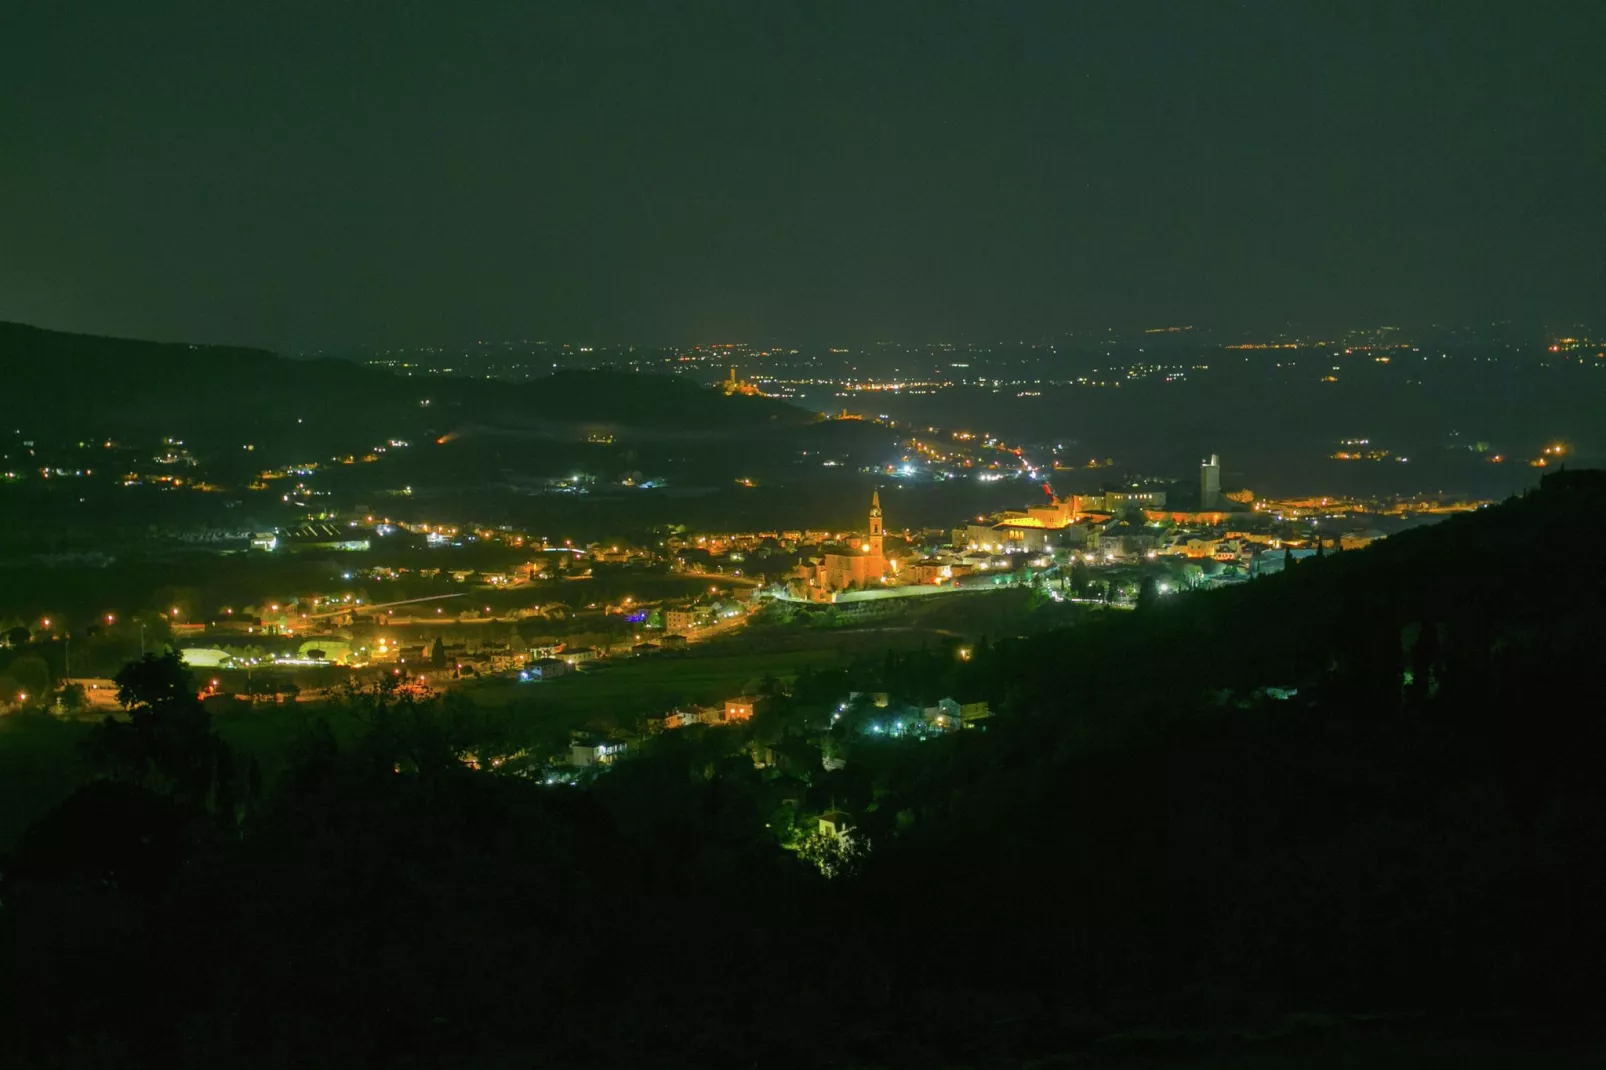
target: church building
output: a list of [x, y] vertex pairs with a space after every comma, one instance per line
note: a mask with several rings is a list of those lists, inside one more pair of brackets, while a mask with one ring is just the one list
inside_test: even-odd
[[837, 544], [825, 548], [822, 557], [802, 566], [800, 579], [806, 580], [810, 600], [829, 601], [836, 593], [853, 588], [862, 589], [883, 583], [895, 570], [896, 566], [889, 562], [884, 549], [884, 522], [878, 491], [873, 493], [868, 520], [868, 532], [863, 538], [847, 544]]

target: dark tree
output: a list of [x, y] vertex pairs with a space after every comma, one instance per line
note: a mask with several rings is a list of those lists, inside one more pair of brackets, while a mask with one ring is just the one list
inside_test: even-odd
[[1419, 626], [1416, 638], [1411, 651], [1411, 682], [1408, 691], [1411, 701], [1420, 704], [1433, 697], [1437, 691], [1436, 675], [1439, 658], [1439, 625], [1433, 621], [1423, 621]]
[[146, 655], [117, 673], [118, 699], [127, 711], [127, 721], [108, 716], [87, 736], [84, 746], [90, 764], [104, 775], [159, 790], [190, 806], [207, 807], [230, 775], [231, 762], [225, 746], [212, 731], [211, 718], [201, 704], [188, 671], [175, 651], [159, 655]]
[[44, 659], [34, 655], [25, 655], [15, 659], [8, 668], [7, 673], [30, 698], [42, 700], [46, 698], [52, 682], [50, 669]]

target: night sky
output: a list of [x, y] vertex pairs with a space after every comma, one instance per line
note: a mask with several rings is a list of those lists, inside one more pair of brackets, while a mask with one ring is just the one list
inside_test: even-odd
[[782, 3], [205, 2], [82, 1], [10, 4], [0, 22], [0, 318], [95, 333], [280, 347], [520, 338], [623, 342], [1027, 338], [1073, 329], [1195, 323], [1229, 329], [1293, 323], [1565, 322], [1598, 317], [1606, 287], [1606, 2], [1312, 2]]

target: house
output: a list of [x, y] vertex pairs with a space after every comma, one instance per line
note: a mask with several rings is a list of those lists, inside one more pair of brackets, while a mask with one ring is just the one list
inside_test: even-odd
[[665, 729], [676, 729], [700, 724], [709, 725], [722, 723], [724, 715], [721, 707], [704, 707], [692, 705], [685, 708], [677, 708], [672, 710], [662, 718], [662, 724]]
[[529, 678], [546, 680], [556, 678], [568, 674], [571, 670], [569, 664], [561, 659], [553, 658], [539, 658], [529, 663], [523, 671]]
[[851, 830], [853, 826], [851, 815], [838, 810], [831, 810], [819, 816], [818, 823], [818, 831], [824, 834], [842, 836]]
[[695, 608], [690, 606], [681, 606], [666, 609], [663, 614], [664, 627], [666, 632], [683, 636], [697, 627], [699, 615]]
[[956, 559], [939, 556], [918, 560], [913, 564], [911, 573], [913, 581], [918, 584], [942, 584], [969, 573], [969, 568]]
[[1214, 558], [1224, 544], [1223, 540], [1206, 536], [1194, 535], [1190, 535], [1172, 541], [1177, 551], [1190, 558]]
[[1244, 552], [1244, 546], [1240, 539], [1224, 539], [1218, 543], [1211, 555], [1212, 559], [1226, 563], [1236, 563]]
[[1104, 528], [1097, 536], [1097, 548], [1099, 553], [1111, 557], [1129, 558], [1140, 557], [1151, 550], [1157, 549], [1159, 537], [1153, 532], [1124, 520]]
[[571, 667], [575, 667], [595, 660], [599, 654], [594, 647], [577, 647], [563, 652], [559, 657]]
[[685, 650], [689, 644], [686, 636], [681, 634], [670, 634], [663, 637], [660, 644], [663, 649], [668, 650]]
[[935, 705], [921, 711], [922, 720], [931, 727], [944, 732], [958, 730], [961, 726], [962, 709], [959, 703], [951, 698], [943, 698]]
[[528, 650], [528, 660], [534, 661], [557, 658], [565, 645], [560, 642], [533, 646]]
[[522, 652], [513, 651], [505, 648], [489, 649], [484, 652], [488, 660], [488, 667], [493, 672], [504, 672], [522, 667], [527, 660], [527, 655]]
[[755, 697], [743, 695], [728, 699], [724, 702], [723, 720], [727, 722], [748, 720], [752, 717], [757, 700]]
[[571, 765], [582, 767], [603, 766], [610, 765], [627, 751], [628, 745], [621, 741], [604, 740], [593, 737], [583, 737], [571, 740], [569, 757]]

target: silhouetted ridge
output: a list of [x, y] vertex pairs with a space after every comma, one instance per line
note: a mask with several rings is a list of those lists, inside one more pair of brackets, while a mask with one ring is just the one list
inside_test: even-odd
[[546, 423], [596, 423], [650, 429], [723, 433], [747, 427], [801, 424], [810, 418], [804, 411], [776, 399], [726, 395], [678, 377], [610, 371], [563, 370], [537, 380], [513, 383], [462, 377], [409, 377], [336, 359], [292, 360], [258, 349], [144, 341], [57, 332], [15, 323], [0, 323], [0, 361], [8, 370], [7, 390], [0, 394], [0, 417], [38, 417], [41, 398], [66, 407], [64, 418], [95, 433], [257, 424], [295, 416], [373, 426], [376, 433], [427, 417], [444, 431], [468, 422], [522, 429]]

